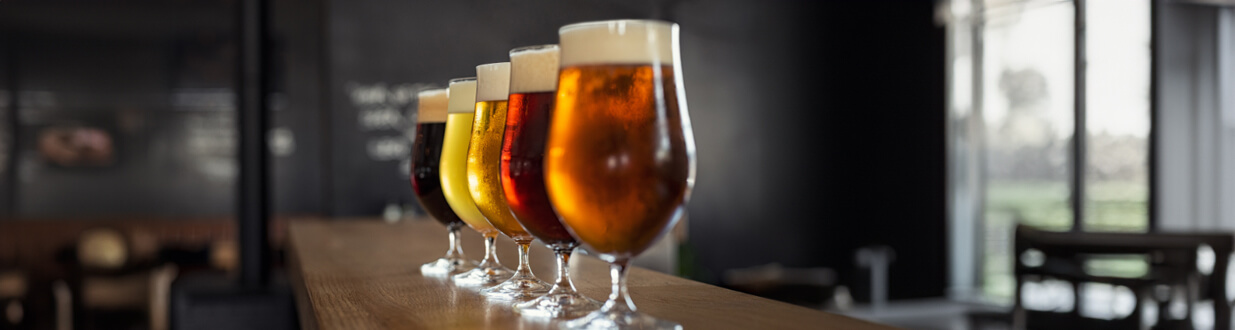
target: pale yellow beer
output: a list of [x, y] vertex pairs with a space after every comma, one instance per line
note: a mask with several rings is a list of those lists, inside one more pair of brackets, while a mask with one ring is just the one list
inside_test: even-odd
[[475, 78], [461, 78], [450, 81], [449, 90], [448, 112], [439, 171], [441, 175], [442, 190], [448, 204], [465, 223], [485, 236], [489, 237], [497, 234], [496, 228], [491, 225], [477, 207], [468, 188], [467, 167], [467, 153], [471, 137], [474, 111], [476, 84]]

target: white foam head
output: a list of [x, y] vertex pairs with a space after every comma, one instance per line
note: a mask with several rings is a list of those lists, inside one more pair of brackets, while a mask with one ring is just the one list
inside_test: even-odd
[[561, 46], [561, 67], [592, 64], [639, 64], [670, 65], [674, 63], [678, 42], [679, 28], [677, 24], [668, 22], [651, 20], [611, 20], [570, 24], [559, 29], [559, 42]]
[[418, 114], [417, 119], [418, 123], [436, 123], [445, 122], [447, 117], [448, 101], [448, 89], [443, 88], [435, 89], [422, 91], [418, 93]]
[[480, 65], [476, 67], [477, 75], [477, 86], [476, 101], [496, 101], [507, 100], [509, 96], [510, 74], [511, 62], [500, 62]]
[[474, 113], [475, 109], [476, 90], [477, 82], [475, 77], [461, 78], [451, 79], [449, 83], [449, 90], [448, 113]]
[[560, 49], [556, 44], [522, 47], [510, 51], [511, 74], [510, 93], [551, 92], [556, 90], [560, 57]]

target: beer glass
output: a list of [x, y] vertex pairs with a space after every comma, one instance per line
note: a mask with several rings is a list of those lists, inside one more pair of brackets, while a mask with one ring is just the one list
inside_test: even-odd
[[485, 257], [477, 267], [469, 271], [452, 276], [455, 285], [465, 287], [485, 287], [495, 285], [509, 278], [513, 273], [501, 265], [496, 255], [494, 243], [499, 233], [485, 218], [479, 210], [469, 191], [466, 167], [468, 147], [470, 143], [476, 92], [476, 77], [452, 79], [449, 86], [448, 115], [446, 123], [440, 166], [442, 189], [448, 203], [462, 221], [483, 235], [485, 239]]
[[526, 316], [558, 318], [577, 318], [599, 308], [599, 302], [582, 295], [575, 290], [568, 271], [571, 254], [578, 244], [561, 223], [548, 200], [544, 181], [543, 162], [550, 117], [553, 109], [559, 65], [559, 49], [557, 45], [543, 45], [518, 48], [510, 51], [511, 67], [510, 91], [501, 159], [501, 179], [507, 201], [517, 220], [532, 235], [553, 249], [557, 258], [558, 272], [556, 282], [547, 294], [531, 301], [514, 305], [515, 311]]
[[548, 292], [549, 286], [535, 277], [528, 266], [528, 250], [533, 237], [522, 227], [514, 217], [503, 193], [500, 177], [501, 152], [506, 121], [510, 76], [510, 62], [477, 65], [476, 101], [470, 145], [468, 149], [466, 171], [471, 195], [480, 211], [492, 226], [516, 242], [519, 248], [519, 265], [511, 278], [505, 282], [481, 291], [488, 298], [502, 300], [529, 300]]
[[429, 215], [447, 227], [449, 238], [449, 249], [444, 257], [423, 265], [420, 268], [422, 275], [443, 276], [462, 272], [477, 266], [475, 261], [467, 260], [459, 243], [459, 231], [464, 224], [458, 215], [452, 210], [443, 194], [439, 172], [439, 162], [442, 151], [448, 102], [447, 89], [434, 89], [418, 92], [418, 110], [416, 134], [411, 155], [411, 184], [419, 202]]
[[626, 277], [630, 260], [648, 248], [680, 218], [694, 182], [695, 170], [694, 142], [686, 107], [679, 56], [679, 28], [675, 23], [643, 20], [615, 20], [566, 25], [559, 30], [561, 58], [556, 104], [550, 125], [545, 162], [546, 182], [551, 203], [568, 229], [589, 251], [611, 264], [612, 293], [600, 310], [565, 324], [572, 328], [679, 328], [678, 324], [638, 313], [626, 290]]

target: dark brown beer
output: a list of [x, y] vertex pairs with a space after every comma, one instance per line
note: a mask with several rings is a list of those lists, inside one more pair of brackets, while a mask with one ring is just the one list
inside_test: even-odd
[[556, 94], [551, 92], [513, 93], [509, 96], [504, 143], [502, 150], [501, 168], [502, 182], [508, 204], [518, 220], [529, 233], [546, 244], [558, 248], [570, 248], [577, 244], [573, 238], [562, 224], [549, 201], [545, 186], [543, 166], [545, 146]]
[[464, 225], [462, 221], [448, 205], [442, 192], [439, 171], [439, 162], [445, 130], [445, 122], [438, 122], [434, 123], [422, 123], [418, 124], [411, 157], [411, 181], [413, 189], [420, 203], [428, 213], [438, 221], [450, 228]]
[[560, 72], [555, 111], [550, 129], [545, 165], [549, 196], [563, 222], [580, 241], [609, 261], [629, 259], [645, 250], [680, 217], [692, 180], [692, 145], [684, 134], [689, 127], [678, 107], [679, 103], [673, 65], [627, 64], [595, 64], [567, 65], [564, 47], [563, 67]]

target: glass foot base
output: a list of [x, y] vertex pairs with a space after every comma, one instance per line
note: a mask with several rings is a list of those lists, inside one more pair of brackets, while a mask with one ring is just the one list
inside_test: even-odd
[[510, 278], [514, 272], [510, 270], [499, 266], [497, 267], [489, 267], [485, 268], [479, 267], [473, 269], [453, 276], [452, 279], [456, 286], [472, 288], [477, 288], [493, 286], [501, 283]]
[[587, 315], [582, 318], [566, 322], [562, 324], [562, 328], [567, 329], [671, 329], [681, 330], [683, 326], [674, 322], [655, 318], [648, 315], [627, 310], [612, 310], [610, 311], [597, 311]]
[[551, 286], [543, 282], [533, 276], [527, 275], [513, 277], [506, 281], [500, 284], [480, 291], [481, 294], [490, 299], [505, 301], [524, 301], [534, 299], [547, 293]]
[[514, 311], [524, 316], [533, 317], [561, 319], [572, 319], [584, 316], [600, 308], [602, 303], [575, 292], [562, 292], [558, 293], [550, 293], [530, 301], [513, 305]]
[[421, 265], [420, 270], [422, 275], [436, 277], [443, 277], [460, 273], [476, 268], [477, 262], [460, 258], [441, 258], [432, 262]]

